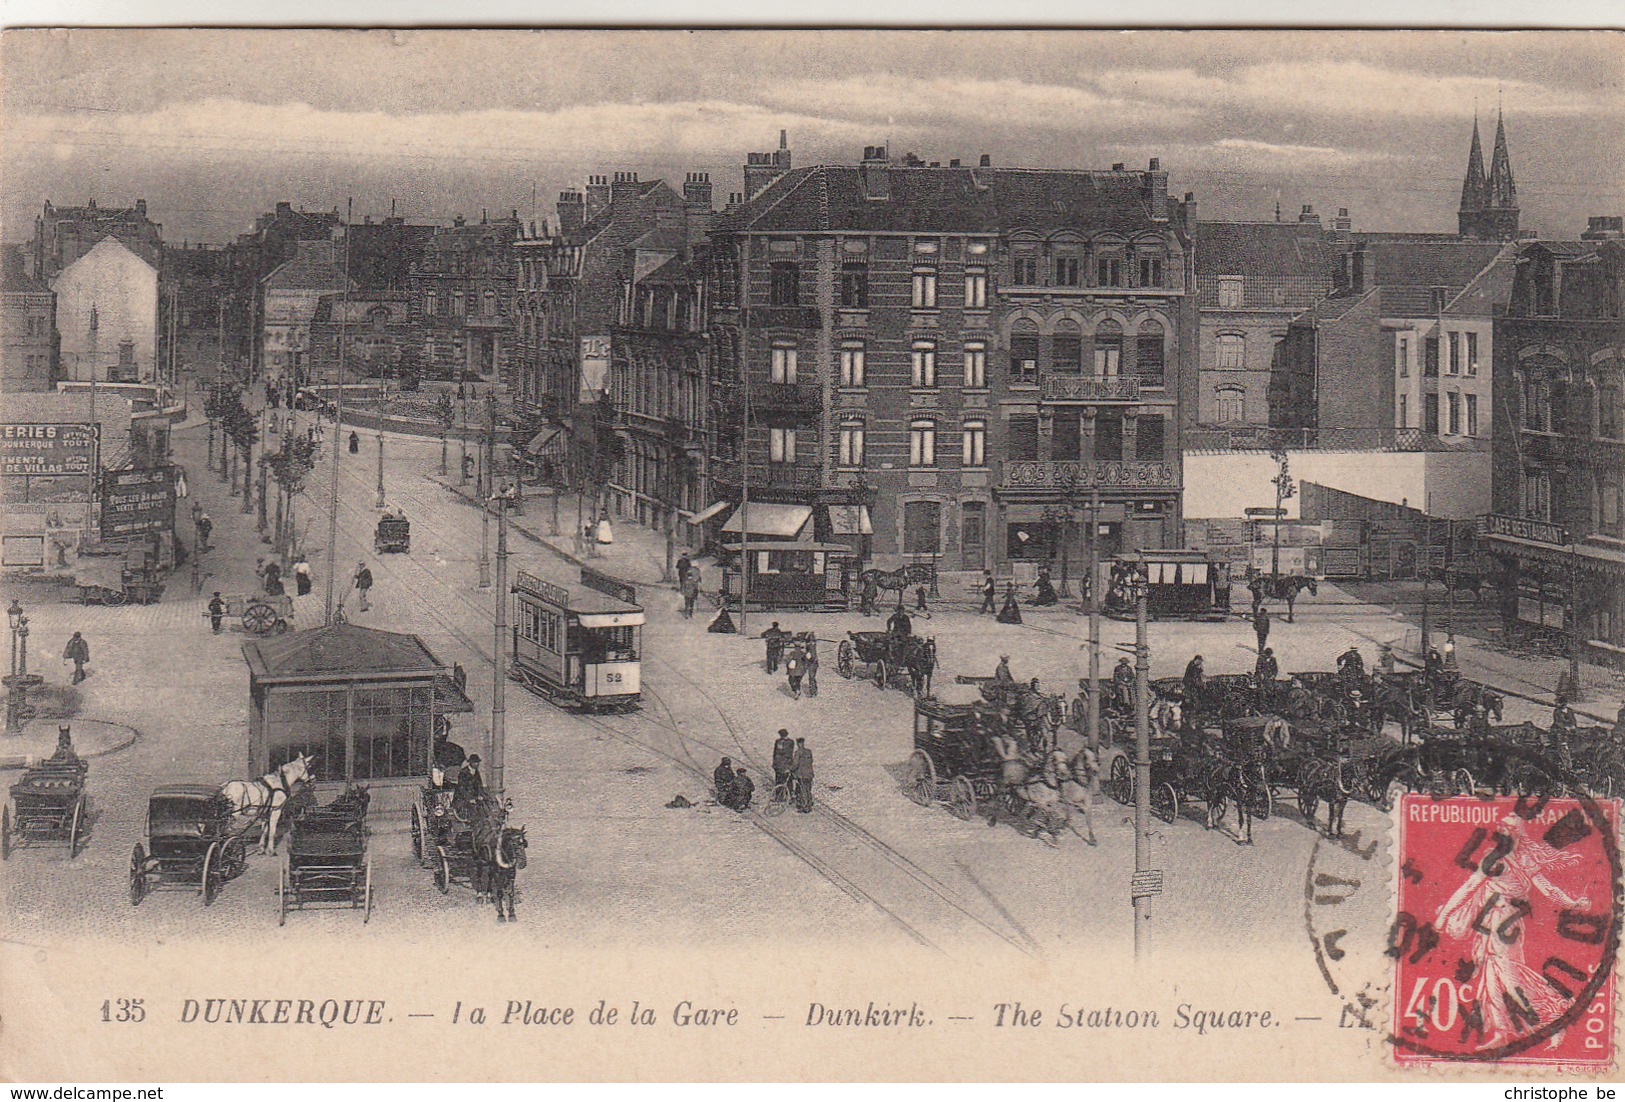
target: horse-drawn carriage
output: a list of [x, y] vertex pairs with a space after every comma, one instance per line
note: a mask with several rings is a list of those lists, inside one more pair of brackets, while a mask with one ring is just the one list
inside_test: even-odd
[[275, 595], [233, 594], [222, 597], [226, 616], [240, 619], [244, 631], [257, 636], [266, 636], [273, 633], [282, 634], [288, 631], [293, 612], [293, 596], [285, 594]]
[[55, 756], [25, 770], [21, 779], [10, 787], [10, 801], [0, 813], [0, 859], [9, 859], [14, 848], [46, 842], [67, 843], [70, 861], [77, 857], [87, 827], [88, 803], [85, 787], [88, 764], [70, 752]]
[[1052, 736], [1066, 719], [1066, 701], [1060, 694], [1044, 694], [1035, 687], [1036, 679], [1032, 682], [1007, 681], [993, 676], [957, 675], [954, 681], [958, 684], [975, 686], [986, 703], [998, 708], [1007, 708], [1013, 717], [1026, 727], [1030, 740], [1036, 742], [1046, 733]]
[[367, 847], [366, 813], [371, 798], [365, 788], [349, 788], [331, 804], [304, 809], [293, 816], [288, 838], [286, 859], [279, 867], [277, 898], [279, 926], [284, 924], [288, 911], [326, 905], [363, 909], [363, 923], [369, 921], [373, 904], [372, 869]]
[[375, 554], [395, 553], [410, 553], [410, 522], [404, 514], [386, 514], [378, 520], [375, 530]]
[[162, 575], [142, 559], [121, 555], [84, 555], [79, 558], [74, 568], [74, 581], [81, 605], [99, 604], [112, 607], [127, 603], [152, 604], [160, 599], [164, 589]]
[[457, 786], [436, 771], [421, 791], [410, 816], [414, 857], [425, 867], [433, 869], [435, 886], [444, 894], [454, 885], [471, 887], [480, 903], [489, 898], [496, 906], [499, 922], [515, 918], [516, 871], [527, 866], [525, 829], [506, 825], [510, 804], [501, 803], [480, 788], [459, 800]]
[[1006, 817], [1020, 833], [1056, 843], [1061, 832], [1070, 826], [1071, 809], [1089, 798], [1087, 778], [1080, 764], [1044, 743], [1033, 753], [1026, 753], [1002, 710], [986, 702], [951, 704], [928, 696], [915, 700], [913, 751], [905, 767], [903, 787], [910, 799], [924, 807], [943, 801], [954, 816], [966, 821], [985, 815], [991, 825]]
[[930, 692], [930, 680], [936, 664], [936, 647], [934, 638], [877, 631], [848, 631], [848, 639], [841, 641], [837, 650], [837, 671], [848, 680], [858, 676], [858, 666], [862, 663], [864, 678], [872, 678], [877, 688], [893, 687], [913, 692], [917, 696], [924, 696]]
[[209, 907], [224, 883], [237, 877], [247, 868], [248, 833], [265, 822], [259, 815], [240, 823], [235, 807], [218, 786], [190, 784], [159, 785], [150, 795], [144, 830], [144, 843], [134, 845], [129, 872], [129, 894], [132, 905], [138, 905], [154, 890], [195, 890]]
[[[1228, 809], [1234, 806], [1243, 840], [1250, 842], [1252, 819], [1268, 819], [1273, 806], [1264, 760], [1252, 744], [1219, 727], [1150, 739], [1150, 804], [1152, 813], [1165, 822], [1175, 823], [1183, 806], [1195, 800], [1205, 804], [1204, 824], [1209, 830], [1221, 825]], [[1126, 752], [1112, 757], [1106, 788], [1109, 796], [1127, 806], [1136, 800], [1136, 782], [1130, 756]]]

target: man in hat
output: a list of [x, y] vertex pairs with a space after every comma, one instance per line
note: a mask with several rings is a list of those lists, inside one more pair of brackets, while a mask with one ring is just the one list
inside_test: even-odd
[[87, 678], [84, 666], [91, 659], [87, 641], [82, 638], [81, 632], [75, 630], [66, 647], [63, 656], [65, 662], [71, 661], [75, 667], [72, 677], [72, 684], [77, 685]]
[[453, 800], [453, 806], [460, 816], [466, 819], [485, 797], [485, 788], [481, 771], [481, 757], [477, 754], [471, 754], [466, 758], [458, 775]]
[[789, 735], [787, 729], [781, 728], [773, 744], [771, 754], [772, 767], [774, 772], [774, 785], [776, 789], [782, 786], [788, 786], [791, 782], [796, 753], [796, 745]]
[[1261, 652], [1255, 666], [1255, 676], [1260, 703], [1267, 705], [1273, 701], [1276, 684], [1279, 674], [1279, 667], [1272, 648], [1264, 647]]
[[1203, 657], [1198, 653], [1188, 664], [1184, 672], [1183, 679], [1185, 705], [1187, 709], [1196, 709], [1200, 704], [1205, 683], [1205, 675]]
[[782, 629], [777, 621], [773, 621], [770, 627], [762, 633], [762, 637], [766, 642], [766, 671], [770, 674], [776, 673], [779, 664], [784, 638], [787, 633]]
[[1271, 627], [1271, 619], [1266, 607], [1260, 604], [1252, 617], [1253, 624], [1257, 641], [1257, 648], [1261, 654], [1266, 647]]
[[359, 611], [365, 612], [369, 610], [368, 597], [373, 584], [373, 575], [364, 562], [358, 561], [354, 582], [359, 594]]
[[225, 612], [225, 605], [220, 592], [216, 590], [208, 604], [208, 612], [214, 634], [220, 634], [222, 629], [222, 623]]
[[754, 791], [754, 784], [743, 767], [738, 767], [732, 786], [732, 801], [729, 806], [734, 810], [742, 813], [749, 810], [753, 799]]
[[997, 590], [992, 571], [984, 570], [984, 577], [980, 586], [983, 599], [979, 614], [996, 614], [995, 599]]
[[902, 603], [900, 594], [898, 604], [887, 622], [887, 632], [895, 638], [905, 638], [912, 634], [912, 622]]
[[1010, 668], [1008, 655], [1001, 655], [993, 676], [994, 682], [1002, 689], [1007, 689], [1015, 684], [1015, 680]]
[[1117, 704], [1120, 709], [1128, 712], [1132, 707], [1135, 679], [1135, 672], [1128, 658], [1124, 656], [1119, 658], [1112, 674], [1112, 681]]
[[713, 781], [717, 802], [725, 806], [732, 806], [734, 782], [734, 770], [730, 757], [723, 757], [713, 772]]
[[793, 769], [798, 813], [810, 813], [813, 809], [814, 758], [812, 750], [806, 746], [804, 736], [796, 739], [797, 746]]
[[1392, 678], [1396, 671], [1396, 661], [1391, 643], [1381, 643], [1379, 650], [1379, 656], [1376, 663], [1376, 672], [1386, 678]]

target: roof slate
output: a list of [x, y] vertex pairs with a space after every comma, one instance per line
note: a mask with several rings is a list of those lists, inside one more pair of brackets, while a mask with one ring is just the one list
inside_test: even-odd
[[320, 677], [333, 675], [431, 673], [446, 669], [416, 635], [383, 631], [350, 624], [338, 624], [245, 643], [242, 651], [253, 675], [260, 678]]

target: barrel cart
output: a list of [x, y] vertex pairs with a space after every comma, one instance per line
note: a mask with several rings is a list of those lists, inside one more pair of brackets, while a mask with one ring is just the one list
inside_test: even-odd
[[279, 868], [278, 895], [278, 926], [285, 924], [288, 911], [317, 907], [344, 907], [363, 910], [363, 923], [369, 922], [373, 904], [372, 866], [367, 849], [366, 814], [370, 798], [365, 788], [351, 788], [331, 804], [312, 808], [295, 817], [290, 828], [286, 859]]
[[10, 801], [0, 813], [0, 859], [8, 859], [15, 848], [44, 843], [66, 843], [70, 861], [77, 857], [87, 827], [88, 803], [84, 787], [89, 764], [74, 755], [54, 757], [27, 769], [20, 780], [10, 787]]

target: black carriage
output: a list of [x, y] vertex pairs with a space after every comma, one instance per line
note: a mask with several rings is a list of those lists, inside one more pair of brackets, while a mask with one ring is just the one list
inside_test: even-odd
[[410, 553], [410, 521], [403, 515], [391, 515], [385, 514], [378, 522], [375, 529], [375, 550], [376, 554], [397, 553]]
[[288, 834], [286, 858], [280, 866], [277, 896], [279, 926], [284, 924], [288, 911], [317, 907], [344, 907], [363, 910], [363, 923], [369, 922], [373, 904], [372, 869], [367, 844], [366, 815], [369, 799], [366, 789], [349, 789], [331, 804], [307, 809], [295, 815]]
[[[1220, 727], [1174, 735], [1166, 735], [1150, 739], [1150, 797], [1152, 813], [1166, 822], [1176, 822], [1184, 805], [1199, 801], [1206, 805], [1205, 823], [1211, 828], [1222, 822], [1230, 792], [1247, 792], [1248, 810], [1255, 819], [1268, 820], [1274, 803], [1267, 779], [1267, 757], [1254, 741]], [[1135, 801], [1136, 786], [1132, 759], [1127, 752], [1114, 755], [1108, 770], [1106, 792], [1118, 802], [1128, 806]], [[1225, 775], [1238, 770], [1248, 771], [1253, 779], [1246, 784], [1225, 783]]]
[[631, 710], [640, 706], [643, 607], [628, 598], [636, 593], [629, 585], [617, 597], [590, 587], [601, 577], [583, 567], [583, 588], [572, 590], [519, 570], [513, 592], [512, 664], [509, 675], [535, 693], [565, 705], [589, 711]]
[[1438, 796], [1473, 793], [1483, 781], [1497, 788], [1512, 783], [1516, 774], [1515, 761], [1517, 754], [1508, 752], [1509, 743], [1504, 732], [1428, 727], [1417, 742], [1402, 747], [1394, 746], [1382, 762], [1371, 786], [1370, 797], [1381, 809], [1391, 809], [1404, 791], [1424, 791]]
[[10, 801], [0, 813], [0, 859], [9, 859], [14, 848], [49, 843], [67, 844], [70, 860], [77, 857], [88, 826], [88, 798], [85, 791], [88, 764], [71, 753], [57, 755], [26, 770], [20, 780], [10, 787]]
[[1053, 734], [1066, 720], [1066, 700], [1061, 694], [1045, 694], [1032, 688], [1029, 682], [1005, 681], [996, 677], [973, 675], [957, 675], [954, 680], [958, 684], [975, 686], [985, 702], [998, 708], [1008, 708], [1012, 716], [1021, 721], [1028, 729], [1030, 738], [1036, 741], [1043, 727]]
[[[1178, 818], [1182, 795], [1187, 791], [1187, 778], [1190, 774], [1191, 757], [1180, 736], [1163, 736], [1150, 741], [1150, 759], [1151, 811], [1159, 818], [1171, 824]], [[1106, 792], [1120, 804], [1131, 805], [1135, 802], [1136, 784], [1133, 766], [1128, 753], [1113, 756], [1108, 772]]]
[[914, 714], [913, 751], [904, 770], [904, 792], [916, 803], [928, 807], [939, 801], [946, 803], [951, 813], [964, 821], [976, 817], [981, 806], [992, 800], [998, 790], [1001, 762], [986, 733], [992, 717], [986, 704], [949, 704], [927, 697], [916, 700]]
[[873, 680], [877, 688], [891, 687], [911, 691], [914, 683], [910, 668], [911, 659], [930, 667], [935, 666], [934, 641], [914, 635], [901, 636], [884, 631], [848, 631], [848, 639], [840, 641], [837, 651], [837, 670], [844, 678], [851, 679], [859, 675], [859, 666], [863, 666], [862, 677]]
[[422, 789], [411, 813], [411, 832], [414, 856], [423, 867], [432, 870], [436, 887], [445, 894], [455, 885], [479, 890], [477, 853], [474, 838], [474, 823], [482, 816], [505, 818], [505, 809], [497, 805], [494, 798], [482, 790], [464, 800], [458, 800], [456, 783], [436, 769]]
[[1231, 580], [1229, 563], [1213, 559], [1207, 552], [1191, 549], [1143, 550], [1118, 557], [1111, 564], [1105, 607], [1106, 615], [1126, 620], [1136, 615], [1136, 600], [1132, 581], [1137, 574], [1146, 584], [1147, 614], [1149, 618], [1221, 621], [1229, 617]]
[[132, 905], [138, 905], [154, 890], [191, 890], [202, 896], [205, 907], [212, 904], [222, 884], [239, 876], [247, 867], [247, 834], [256, 826], [264, 827], [264, 817], [257, 816], [240, 825], [233, 807], [216, 786], [181, 784], [156, 787], [149, 800], [144, 832], [145, 845], [138, 843], [133, 848], [129, 876], [129, 892]]

